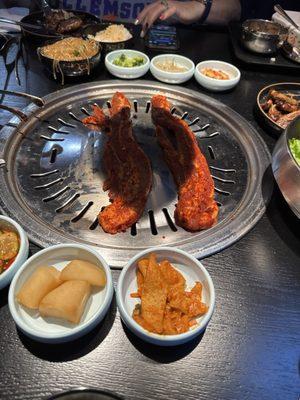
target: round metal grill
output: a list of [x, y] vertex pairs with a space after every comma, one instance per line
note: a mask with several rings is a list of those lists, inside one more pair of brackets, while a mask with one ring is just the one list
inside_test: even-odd
[[[265, 199], [262, 193], [263, 177], [270, 163], [270, 156], [266, 147], [255, 130], [242, 117], [226, 106], [206, 96], [190, 90], [144, 81], [127, 82], [121, 81], [111, 81], [104, 83], [99, 82], [80, 85], [54, 93], [44, 98], [45, 105], [40, 108], [32, 104], [22, 111], [30, 117], [19, 125], [16, 116], [0, 133], [0, 159], [5, 159], [5, 165], [0, 171], [1, 198], [0, 205], [3, 211], [17, 220], [27, 231], [31, 240], [42, 246], [67, 242], [79, 242], [95, 246], [112, 266], [122, 266], [138, 251], [147, 247], [161, 245], [174, 246], [185, 250], [198, 257], [206, 256], [220, 250], [236, 241], [250, 229], [263, 214], [270, 190], [265, 191]], [[101, 208], [108, 204], [107, 193], [103, 192], [102, 185], [105, 177], [101, 167], [101, 160], [105, 134], [89, 130], [81, 124], [81, 119], [91, 112], [91, 105], [96, 102], [101, 106], [110, 107], [109, 101], [117, 90], [122, 91], [131, 101], [134, 134], [151, 161], [153, 172], [153, 186], [142, 218], [128, 232], [115, 235], [105, 234], [98, 224], [97, 215]], [[151, 121], [150, 98], [157, 92], [164, 92], [173, 106], [172, 112], [187, 121], [195, 133], [199, 144], [208, 161], [216, 186], [216, 199], [220, 208], [219, 223], [208, 230], [196, 233], [190, 233], [175, 225], [173, 215], [177, 194], [173, 179], [165, 163], [155, 137], [155, 129]]]

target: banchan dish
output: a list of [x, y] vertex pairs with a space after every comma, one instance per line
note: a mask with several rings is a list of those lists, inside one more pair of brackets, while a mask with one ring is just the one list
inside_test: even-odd
[[19, 243], [17, 255], [15, 256], [14, 260], [11, 265], [0, 274], [0, 289], [1, 289], [8, 285], [11, 281], [16, 273], [22, 266], [26, 260], [28, 256], [29, 250], [29, 243], [27, 235], [21, 226], [17, 222], [10, 218], [6, 216], [0, 216], [0, 231], [6, 230], [13, 232], [17, 234]]
[[[31, 338], [41, 342], [54, 343], [65, 342], [73, 340], [87, 333], [95, 327], [105, 316], [109, 308], [113, 295], [113, 285], [111, 272], [109, 267], [105, 260], [95, 251], [88, 246], [75, 244], [62, 244], [47, 248], [30, 257], [15, 276], [12, 282], [9, 293], [9, 308], [12, 316], [15, 322], [21, 331]], [[85, 260], [98, 266], [104, 270], [106, 277], [106, 285], [102, 290], [98, 288], [93, 288], [92, 293], [85, 308], [81, 321], [77, 325], [57, 319], [44, 319], [34, 310], [26, 309], [17, 302], [16, 296], [23, 284], [39, 266], [44, 265], [53, 266], [60, 270], [64, 268], [67, 263], [74, 259]]]
[[[182, 344], [187, 342], [198, 336], [206, 327], [212, 316], [215, 304], [215, 292], [213, 283], [209, 274], [202, 264], [196, 258], [181, 250], [165, 247], [154, 247], [141, 252], [131, 259], [123, 269], [120, 275], [117, 287], [117, 303], [121, 317], [128, 328], [136, 335], [147, 342], [157, 345], [164, 346], [172, 346]], [[207, 313], [197, 319], [197, 324], [188, 331], [184, 333], [172, 335], [163, 335], [150, 332], [143, 328], [133, 319], [132, 314], [137, 302], [137, 298], [132, 298], [131, 293], [137, 292], [137, 281], [136, 274], [137, 262], [141, 259], [146, 257], [155, 252], [158, 261], [166, 259], [182, 274], [186, 281], [187, 289], [191, 289], [194, 285], [196, 281], [200, 281], [203, 287], [202, 292], [202, 300], [208, 307]]]

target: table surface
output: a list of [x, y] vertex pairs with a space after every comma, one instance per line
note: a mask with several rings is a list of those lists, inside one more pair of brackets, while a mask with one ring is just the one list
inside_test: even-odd
[[[261, 399], [297, 399], [299, 395], [300, 269], [300, 223], [290, 210], [275, 185], [272, 197], [264, 216], [250, 232], [237, 243], [219, 253], [204, 259], [203, 263], [211, 275], [216, 289], [216, 308], [210, 323], [205, 332], [193, 342], [176, 348], [159, 348], [142, 342], [131, 334], [122, 323], [114, 300], [105, 320], [88, 335], [72, 343], [61, 345], [45, 345], [34, 342], [18, 331], [10, 315], [7, 303], [8, 288], [0, 291], [0, 362], [1, 368], [0, 399], [42, 399], [57, 392], [80, 386], [94, 387], [108, 390], [123, 396], [127, 399]], [[232, 92], [209, 95], [231, 107], [247, 119], [258, 131], [272, 152], [276, 139], [259, 127], [253, 116], [253, 107], [258, 89], [273, 82], [300, 81], [298, 76], [283, 72], [243, 69], [241, 82]], [[181, 53], [191, 58], [195, 63], [205, 59], [217, 59], [233, 62], [227, 32], [186, 30], [180, 30], [181, 44]], [[13, 71], [6, 88], [43, 96], [62, 87], [45, 74], [35, 55], [33, 48], [29, 47], [29, 55], [26, 68], [20, 61], [21, 86], [17, 85]], [[23, 99], [6, 95], [3, 103], [21, 108], [26, 104]], [[0, 59], [0, 88], [6, 84], [4, 62]], [[102, 66], [95, 78], [100, 80], [113, 79]], [[183, 86], [207, 94], [193, 79]], [[4, 124], [11, 118], [7, 112], [0, 111], [0, 124]], [[120, 272], [114, 269], [113, 274], [115, 285]], [[143, 42], [136, 40], [136, 47], [143, 50]], [[31, 254], [38, 251], [38, 247], [31, 244]], [[144, 79], [153, 79], [149, 73]]]

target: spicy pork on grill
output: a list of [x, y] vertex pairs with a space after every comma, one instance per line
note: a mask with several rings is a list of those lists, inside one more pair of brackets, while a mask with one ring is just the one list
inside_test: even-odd
[[208, 228], [216, 223], [218, 214], [218, 207], [214, 197], [214, 183], [206, 160], [200, 149], [193, 133], [188, 126], [186, 122], [172, 115], [170, 111], [170, 106], [165, 96], [157, 95], [152, 98], [152, 119], [156, 127], [156, 133], [159, 144], [162, 149], [166, 162], [172, 174], [178, 190], [178, 201], [174, 215], [176, 224], [189, 231], [197, 231]]
[[105, 145], [103, 159], [103, 165], [107, 174], [107, 178], [104, 184], [104, 190], [109, 190], [108, 194], [111, 204], [105, 207], [98, 215], [99, 223], [105, 232], [113, 234], [124, 231], [136, 223], [142, 214], [152, 185], [152, 173], [150, 161], [133, 136], [130, 114], [131, 107], [129, 101], [122, 93], [116, 92], [112, 99], [109, 119], [99, 107], [94, 106], [93, 111], [93, 116], [83, 119], [84, 124], [94, 129], [98, 127], [108, 131], [108, 139]]

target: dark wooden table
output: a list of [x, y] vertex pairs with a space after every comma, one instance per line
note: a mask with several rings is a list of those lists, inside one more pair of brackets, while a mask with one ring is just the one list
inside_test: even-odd
[[[128, 332], [121, 321], [114, 302], [104, 322], [86, 337], [69, 344], [55, 346], [38, 344], [28, 339], [18, 331], [10, 315], [7, 304], [7, 289], [0, 291], [0, 397], [4, 399], [41, 399], [58, 392], [80, 386], [85, 386], [106, 389], [122, 395], [127, 399], [252, 399], [298, 399], [299, 394], [300, 270], [300, 223], [290, 210], [275, 185], [272, 198], [264, 217], [242, 240], [220, 253], [204, 259], [203, 263], [213, 278], [216, 290], [216, 308], [212, 319], [204, 334], [192, 343], [176, 348], [163, 349], [145, 344]], [[284, 72], [252, 70], [241, 67], [242, 77], [240, 84], [231, 93], [210, 94], [237, 111], [255, 126], [272, 151], [276, 139], [260, 129], [253, 117], [253, 108], [258, 90], [265, 85], [275, 82], [299, 81], [299, 76]], [[187, 31], [181, 31], [181, 52], [196, 62], [206, 59], [218, 59], [233, 62], [227, 34], [223, 32]], [[31, 47], [27, 69], [20, 65], [21, 87], [17, 85], [13, 73], [9, 81], [9, 89], [22, 90], [35, 95], [42, 96], [62, 87], [45, 74]], [[26, 104], [20, 99], [6, 96], [4, 104], [22, 107]], [[5, 84], [5, 69], [2, 59], [0, 65], [0, 88]], [[102, 66], [95, 79], [104, 80], [111, 78]], [[184, 86], [201, 92], [205, 92], [193, 79]], [[0, 111], [0, 123], [4, 124], [10, 117], [8, 113]], [[31, 245], [31, 254], [39, 250], [35, 245]], [[113, 271], [116, 284], [120, 271]], [[144, 45], [137, 40], [136, 46], [141, 49]], [[152, 79], [150, 74], [144, 79]]]

